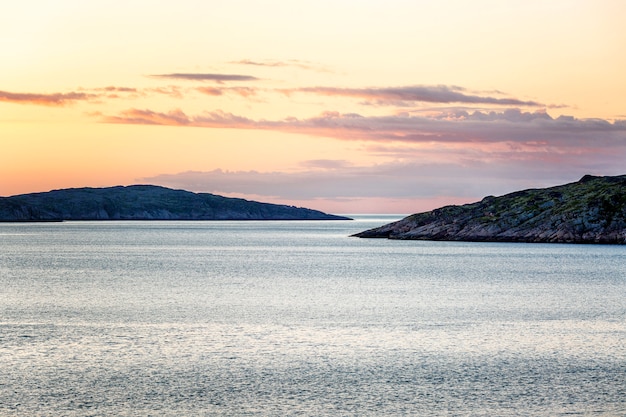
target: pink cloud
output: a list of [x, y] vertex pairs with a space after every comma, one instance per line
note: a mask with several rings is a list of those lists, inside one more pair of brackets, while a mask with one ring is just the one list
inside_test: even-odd
[[203, 94], [211, 96], [219, 96], [232, 93], [245, 98], [255, 96], [257, 95], [258, 90], [254, 88], [248, 87], [200, 87], [196, 89], [196, 90]]
[[121, 113], [119, 116], [111, 116], [105, 117], [105, 121], [109, 123], [139, 124], [150, 125], [181, 126], [185, 126], [192, 125], [191, 122], [181, 110], [173, 110], [167, 113], [160, 113], [147, 110], [130, 109]]
[[426, 116], [399, 115], [387, 116], [363, 116], [351, 113], [325, 112], [318, 116], [304, 119], [290, 118], [279, 120], [256, 120], [221, 111], [208, 112], [195, 116], [189, 116], [179, 110], [167, 113], [161, 113], [148, 110], [130, 109], [116, 116], [105, 117], [103, 121], [111, 123], [154, 124], [216, 128], [254, 129], [271, 130], [334, 138], [342, 140], [355, 140], [381, 142], [432, 143], [520, 143], [528, 146], [589, 147], [626, 147], [626, 121], [609, 122], [601, 119], [579, 119], [564, 116], [553, 118], [544, 112], [524, 112], [514, 109], [498, 112], [463, 112]]
[[446, 196], [475, 200], [490, 194], [496, 195], [521, 189], [554, 185], [564, 182], [575, 181], [585, 174], [623, 175], [621, 161], [624, 155], [607, 159], [607, 153], [597, 153], [593, 155], [567, 154], [553, 155], [527, 153], [510, 159], [508, 154], [491, 154], [487, 151], [468, 155], [453, 150], [441, 152], [447, 157], [447, 161], [431, 162], [423, 155], [413, 155], [404, 159], [370, 166], [355, 166], [343, 161], [305, 161], [302, 165], [304, 171], [292, 172], [224, 171], [219, 169], [205, 172], [192, 171], [173, 174], [164, 174], [140, 180], [163, 185], [205, 192], [255, 194], [293, 200], [314, 199], [337, 199], [380, 198], [395, 199], [418, 198], [425, 199]]
[[115, 92], [132, 93], [136, 93], [139, 91], [135, 88], [126, 87], [106, 86], [108, 87], [98, 88], [94, 89], [94, 90], [98, 91]]
[[328, 69], [318, 64], [313, 63], [308, 61], [298, 60], [287, 60], [283, 61], [275, 60], [255, 60], [245, 59], [243, 60], [230, 62], [234, 64], [263, 67], [292, 67], [319, 72], [332, 72]]
[[133, 109], [129, 109], [116, 116], [107, 116], [102, 120], [107, 123], [130, 124], [139, 124], [173, 126], [187, 126], [213, 128], [252, 128], [256, 125], [253, 120], [249, 119], [229, 113], [218, 111], [208, 113], [203, 116], [193, 117], [187, 116], [182, 110], [178, 109], [165, 113], [157, 112], [149, 110]]
[[439, 201], [445, 197], [451, 202], [460, 200], [475, 201], [487, 195], [499, 195], [525, 188], [544, 187], [577, 180], [585, 174], [602, 175], [623, 175], [623, 162], [626, 158], [626, 122], [566, 117], [553, 118], [546, 113], [509, 110], [502, 112], [462, 112], [428, 117], [407, 115], [369, 117], [330, 111], [309, 119], [255, 120], [220, 111], [190, 117], [179, 110], [167, 113], [133, 109], [107, 121], [123, 123], [159, 124], [175, 126], [197, 126], [213, 128], [265, 129], [336, 138], [340, 140], [361, 140], [368, 144], [364, 151], [395, 161], [372, 166], [354, 166], [344, 160], [313, 160], [301, 162], [301, 172], [227, 172], [219, 170], [161, 175], [145, 179], [149, 182], [199, 191], [264, 195], [269, 199], [300, 201], [320, 199], [332, 200], [395, 199], [407, 201], [413, 199]]
[[[360, 98], [366, 100], [369, 104], [390, 105], [406, 105], [413, 102], [440, 103], [457, 103], [503, 105], [538, 107], [543, 105], [537, 102], [504, 97], [482, 96], [467, 94], [464, 88], [456, 86], [412, 86], [376, 88], [348, 88], [326, 87], [310, 87], [278, 90], [287, 95], [298, 93], [305, 93], [329, 96], [339, 96]], [[499, 94], [501, 92], [493, 92]]]
[[98, 97], [97, 95], [81, 92], [59, 93], [46, 94], [36, 93], [15, 93], [4, 91], [0, 91], [0, 101], [5, 102], [23, 104], [31, 104], [49, 106], [65, 106], [65, 105], [80, 101], [87, 101]]
[[142, 90], [142, 94], [148, 94], [152, 93], [164, 95], [179, 99], [183, 97], [183, 93], [178, 86], [169, 86], [165, 87], [150, 88]]

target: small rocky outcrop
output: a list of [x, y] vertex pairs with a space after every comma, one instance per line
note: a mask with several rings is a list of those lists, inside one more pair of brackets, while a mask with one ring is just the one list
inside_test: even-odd
[[305, 208], [257, 202], [205, 193], [196, 193], [150, 185], [136, 185], [104, 188], [81, 188], [65, 189], [0, 198], [0, 222], [26, 222], [76, 220], [343, 220], [348, 218]]
[[626, 244], [626, 176], [602, 177], [587, 175], [577, 182], [544, 189], [532, 189], [516, 192], [498, 197], [489, 196], [479, 202], [458, 206], [447, 206], [429, 212], [414, 214], [396, 222], [359, 233], [353, 236], [365, 238], [411, 239], [418, 240], [463, 241], [526, 242]]

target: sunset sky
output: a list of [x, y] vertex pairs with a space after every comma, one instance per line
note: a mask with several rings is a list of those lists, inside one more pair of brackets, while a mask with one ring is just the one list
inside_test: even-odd
[[70, 187], [150, 184], [313, 208], [336, 213], [412, 213], [527, 188], [536, 188], [576, 181], [584, 175], [626, 175], [626, 2], [619, 0], [370, 1], [366, 0], [264, 1], [159, 1], [37, 1], [25, 0], [3, 3], [0, 20], [0, 197]]

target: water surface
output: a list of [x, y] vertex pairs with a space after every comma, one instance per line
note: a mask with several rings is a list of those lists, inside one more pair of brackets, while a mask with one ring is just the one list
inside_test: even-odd
[[311, 222], [73, 222], [42, 224], [0, 224], [0, 416], [172, 416], [187, 415], [262, 416], [285, 415], [346, 416], [445, 415], [626, 416], [626, 248], [622, 246], [397, 241], [348, 238], [350, 234], [389, 222], [391, 218], [364, 216], [355, 221]]

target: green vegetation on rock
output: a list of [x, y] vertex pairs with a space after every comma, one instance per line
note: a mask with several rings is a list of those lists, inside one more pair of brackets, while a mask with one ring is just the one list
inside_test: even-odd
[[583, 243], [603, 243], [626, 244], [626, 176], [601, 177], [586, 175], [579, 182], [543, 189], [532, 189], [516, 192], [498, 197], [489, 196], [478, 202], [460, 206], [447, 206], [429, 212], [414, 214], [394, 223], [359, 233], [353, 236], [368, 238], [412, 239], [419, 240], [534, 242]]

